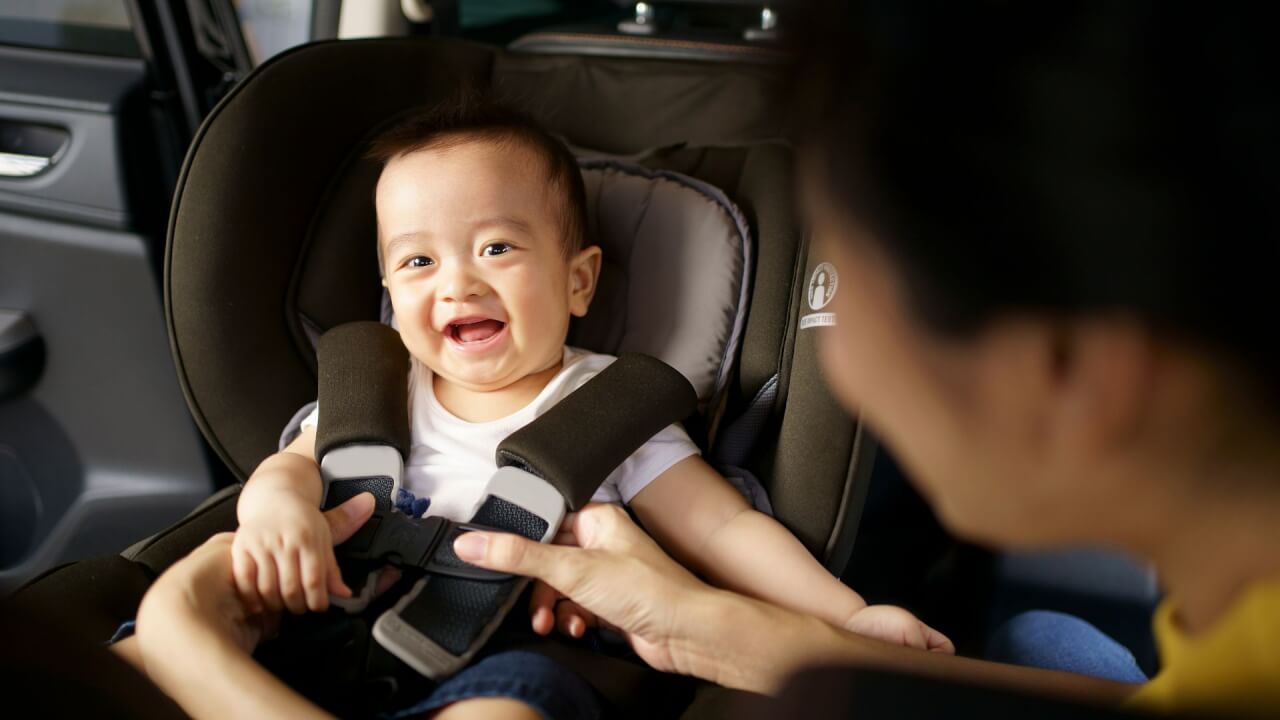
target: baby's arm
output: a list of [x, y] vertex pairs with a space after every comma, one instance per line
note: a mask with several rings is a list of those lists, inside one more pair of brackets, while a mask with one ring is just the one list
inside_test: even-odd
[[744, 498], [697, 455], [677, 463], [645, 487], [630, 504], [646, 529], [671, 555], [713, 584], [821, 618], [842, 628], [852, 615], [867, 606], [863, 599], [822, 567], [790, 532], [771, 517], [755, 511]]
[[314, 458], [315, 428], [306, 428], [286, 449], [267, 458], [255, 470], [242, 491], [237, 506], [239, 525], [233, 546], [234, 574], [238, 588], [247, 605], [260, 611], [286, 608], [295, 613], [327, 610], [329, 593], [348, 598], [352, 594], [342, 580], [334, 554], [329, 525], [320, 510], [323, 488], [318, 466]]
[[649, 533], [675, 557], [716, 585], [824, 619], [831, 624], [892, 642], [929, 649], [950, 649], [950, 642], [902, 609], [883, 606], [868, 607], [863, 598], [828, 572], [789, 531], [772, 518], [752, 509], [741, 495], [698, 456], [677, 463], [636, 495], [630, 504]]

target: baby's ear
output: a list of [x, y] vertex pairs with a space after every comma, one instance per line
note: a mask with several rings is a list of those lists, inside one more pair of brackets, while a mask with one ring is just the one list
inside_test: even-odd
[[582, 317], [586, 315], [597, 285], [602, 259], [602, 249], [598, 246], [592, 245], [580, 251], [569, 260], [569, 307], [572, 315]]

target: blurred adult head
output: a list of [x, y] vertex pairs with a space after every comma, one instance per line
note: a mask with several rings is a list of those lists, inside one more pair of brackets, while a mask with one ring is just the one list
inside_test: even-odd
[[797, 72], [804, 203], [822, 255], [837, 267], [836, 328], [822, 330], [826, 374], [842, 401], [861, 412], [899, 457], [946, 524], [970, 538], [1013, 546], [1099, 540], [1147, 550], [1189, 511], [1213, 512], [1204, 498], [1277, 500], [1280, 462], [1280, 368], [1276, 308], [1280, 126], [1274, 45], [1263, 11], [1252, 5], [1151, 3], [876, 2], [853, 5], [818, 3], [803, 12]]

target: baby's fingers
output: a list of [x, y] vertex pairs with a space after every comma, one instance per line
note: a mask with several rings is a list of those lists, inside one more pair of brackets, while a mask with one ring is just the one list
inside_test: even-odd
[[323, 552], [311, 547], [302, 547], [299, 554], [301, 573], [302, 589], [307, 609], [314, 612], [322, 612], [328, 609], [329, 603], [327, 589], [329, 581], [329, 563]]
[[296, 546], [287, 548], [278, 558], [277, 569], [279, 576], [280, 592], [285, 606], [294, 614], [301, 614], [306, 612], [306, 601], [303, 593], [300, 550]]
[[281, 601], [278, 584], [275, 558], [267, 552], [261, 550], [254, 553], [253, 557], [257, 570], [257, 589], [263, 605], [270, 611], [279, 612], [283, 607]]

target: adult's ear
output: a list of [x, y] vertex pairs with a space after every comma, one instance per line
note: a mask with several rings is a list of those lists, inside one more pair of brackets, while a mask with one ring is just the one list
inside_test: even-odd
[[597, 287], [598, 279], [602, 261], [602, 249], [598, 246], [592, 245], [576, 253], [570, 261], [569, 284], [569, 307], [572, 315], [582, 317], [586, 315]]

